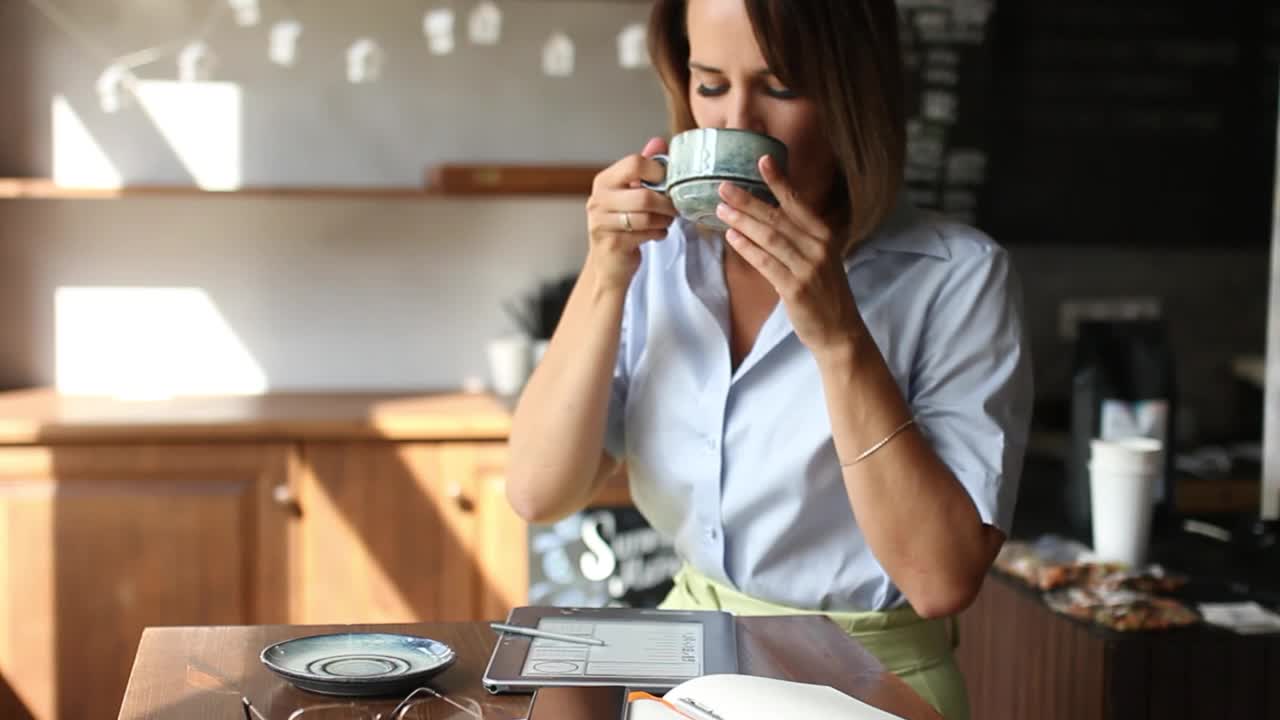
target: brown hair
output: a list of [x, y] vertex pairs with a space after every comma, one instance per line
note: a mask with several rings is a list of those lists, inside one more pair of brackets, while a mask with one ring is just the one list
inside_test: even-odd
[[[898, 14], [892, 0], [743, 0], [767, 65], [786, 86], [815, 101], [839, 167], [828, 208], [815, 209], [832, 213], [850, 231], [845, 254], [877, 228], [891, 212], [902, 183], [905, 154], [905, 83], [898, 34]], [[650, 17], [648, 39], [650, 55], [665, 87], [673, 134], [696, 127], [689, 101], [689, 43], [686, 24], [687, 0], [656, 0]]]

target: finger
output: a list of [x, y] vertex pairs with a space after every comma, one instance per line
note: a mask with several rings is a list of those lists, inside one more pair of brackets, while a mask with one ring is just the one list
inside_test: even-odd
[[668, 143], [663, 137], [652, 137], [645, 145], [641, 153], [645, 157], [651, 157], [657, 154], [664, 154], [668, 152]]
[[[815, 238], [791, 219], [783, 208], [768, 203], [749, 192], [731, 183], [726, 182], [721, 184], [719, 191], [721, 197], [730, 208], [738, 211], [765, 226], [776, 230], [792, 240], [792, 246], [805, 257], [815, 260], [821, 259], [825, 251], [824, 243]], [[757, 241], [765, 238], [743, 228], [738, 228]]]
[[764, 277], [781, 297], [785, 296], [783, 291], [790, 286], [791, 272], [783, 263], [770, 253], [734, 228], [730, 228], [725, 235], [725, 239], [737, 253]]
[[795, 223], [809, 234], [825, 243], [829, 238], [829, 230], [825, 222], [801, 201], [798, 194], [788, 179], [779, 169], [776, 162], [772, 156], [766, 155], [759, 160], [758, 165], [762, 177], [784, 211]]
[[665, 169], [661, 163], [641, 154], [631, 154], [617, 161], [595, 176], [593, 183], [593, 192], [598, 192], [603, 190], [630, 187], [642, 180], [646, 180], [650, 182], [660, 182], [665, 176]]
[[[602, 201], [592, 203], [588, 209], [589, 226], [594, 230], [599, 229], [610, 231], [636, 232], [641, 231], [665, 231], [672, 224], [674, 217], [674, 209], [644, 196], [658, 194], [645, 190], [610, 191]], [[666, 202], [666, 198], [659, 195], [659, 200]]]
[[636, 232], [653, 232], [660, 231], [664, 233], [671, 224], [671, 218], [661, 215], [651, 213], [622, 211], [604, 211], [597, 216], [595, 226], [611, 231], [631, 233]]
[[670, 198], [666, 195], [642, 188], [605, 190], [592, 200], [592, 205], [601, 209], [616, 212], [627, 211], [635, 213], [643, 212], [666, 216], [668, 222], [679, 215]]
[[[656, 155], [660, 154], [664, 154], [668, 152], [668, 143], [664, 138], [655, 136], [649, 139], [640, 153], [644, 158], [651, 158]], [[648, 173], [643, 179], [648, 182], [653, 183], [660, 183], [666, 174], [666, 169], [664, 165], [659, 173], [654, 173], [652, 164], [645, 169]], [[642, 187], [638, 181], [631, 184], [636, 187]]]
[[746, 238], [750, 244], [763, 250], [783, 265], [791, 276], [800, 274], [814, 262], [797, 250], [795, 242], [775, 225], [770, 225], [725, 203], [720, 203], [716, 210], [717, 217], [727, 224], [730, 228]]

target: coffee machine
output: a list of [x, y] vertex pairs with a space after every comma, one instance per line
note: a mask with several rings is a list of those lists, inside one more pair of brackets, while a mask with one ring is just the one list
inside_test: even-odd
[[1154, 492], [1152, 526], [1154, 532], [1162, 532], [1168, 528], [1174, 513], [1174, 443], [1173, 420], [1178, 407], [1173, 356], [1163, 321], [1156, 319], [1087, 321], [1079, 325], [1073, 369], [1071, 404], [1071, 442], [1065, 503], [1067, 524], [1072, 534], [1087, 543], [1091, 542], [1090, 462], [1090, 441], [1095, 438], [1111, 439], [1142, 436], [1160, 440], [1164, 448], [1164, 470]]

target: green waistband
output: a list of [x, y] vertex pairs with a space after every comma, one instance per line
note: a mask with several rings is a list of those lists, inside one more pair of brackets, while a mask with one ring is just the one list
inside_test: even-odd
[[727, 611], [740, 615], [782, 615], [815, 614], [825, 615], [848, 634], [856, 639], [890, 671], [899, 674], [925, 669], [951, 658], [952, 646], [945, 621], [939, 619], [927, 620], [920, 618], [910, 606], [884, 611], [859, 612], [843, 611], [826, 612], [793, 608], [752, 597], [712, 580], [686, 564], [675, 577], [675, 586], [661, 607], [671, 609], [714, 609]]

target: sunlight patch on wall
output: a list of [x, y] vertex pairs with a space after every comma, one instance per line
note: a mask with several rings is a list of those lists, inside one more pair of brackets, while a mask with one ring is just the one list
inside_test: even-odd
[[70, 187], [116, 188], [122, 185], [122, 176], [64, 95], [55, 95], [51, 103], [53, 181], [59, 185]]
[[267, 390], [266, 374], [203, 289], [178, 287], [62, 287], [55, 289], [55, 369], [57, 390], [71, 394], [106, 395], [134, 399], [157, 399], [182, 395], [261, 394]]
[[220, 82], [180, 82], [144, 80], [138, 82], [137, 95], [140, 108], [147, 114], [198, 187], [208, 190], [236, 190], [242, 185], [242, 90], [238, 84]]

